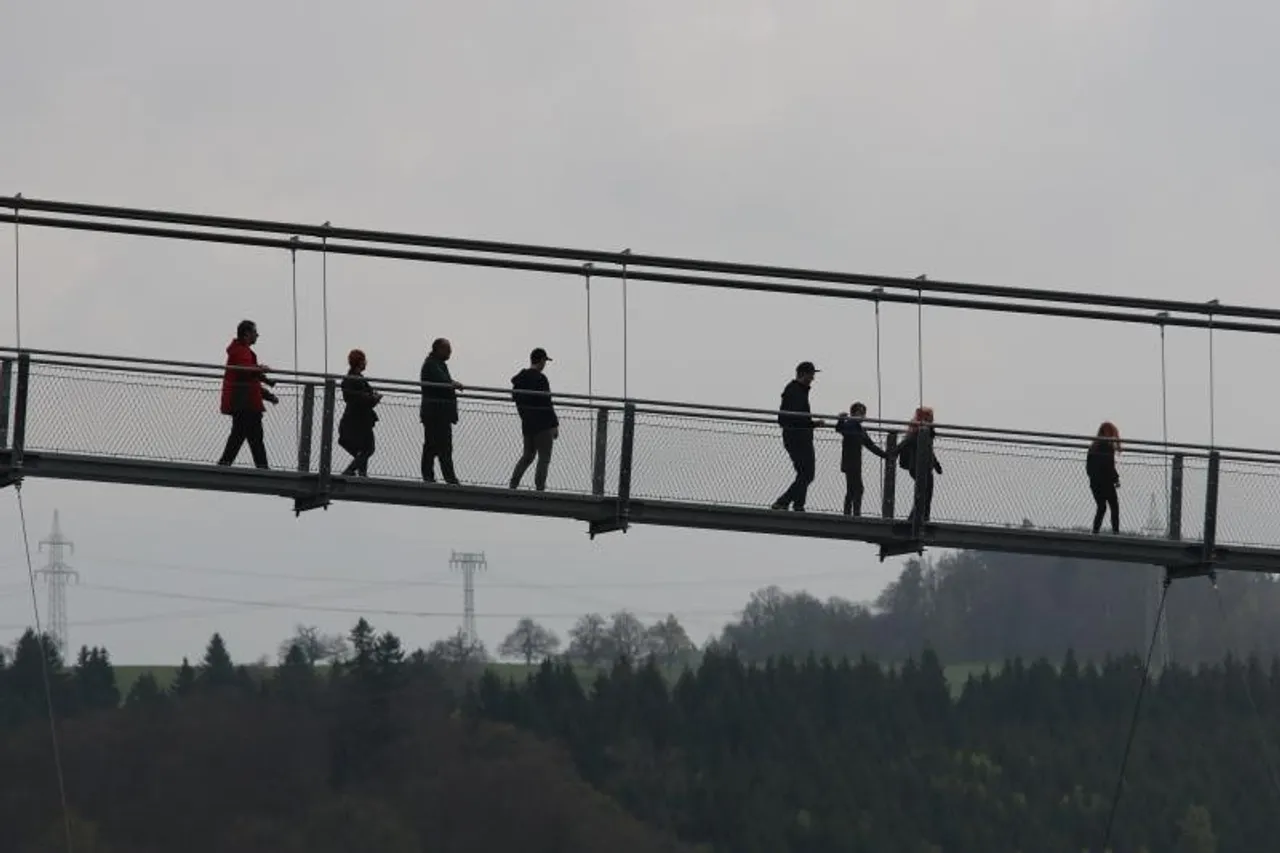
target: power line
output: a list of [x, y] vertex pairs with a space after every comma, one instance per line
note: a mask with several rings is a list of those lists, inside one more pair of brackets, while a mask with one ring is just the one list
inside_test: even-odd
[[[81, 586], [85, 589], [156, 598], [230, 604], [242, 607], [254, 607], [355, 614], [369, 614], [433, 618], [458, 617], [464, 614], [458, 611], [436, 611], [401, 609], [368, 608], [344, 606], [308, 605], [286, 600], [260, 600], [206, 595], [86, 583]], [[475, 618], [578, 618], [582, 612], [556, 612], [534, 613], [521, 611], [501, 613], [477, 613]], [[657, 610], [635, 609], [627, 608], [636, 615], [663, 616], [673, 612], [677, 615], [730, 615], [738, 613], [740, 609], [728, 610], [720, 609], [671, 611], [667, 609]]]

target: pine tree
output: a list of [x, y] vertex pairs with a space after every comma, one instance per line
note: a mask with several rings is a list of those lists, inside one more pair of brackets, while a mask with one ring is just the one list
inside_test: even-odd
[[232, 685], [237, 682], [236, 668], [231, 659], [220, 633], [214, 633], [210, 640], [196, 675], [196, 683], [202, 688], [218, 688]]
[[190, 695], [196, 684], [196, 675], [194, 669], [190, 666], [188, 658], [184, 656], [181, 664], [170, 690], [174, 696], [180, 698]]
[[160, 688], [154, 674], [148, 671], [143, 673], [135, 680], [128, 693], [125, 700], [126, 707], [148, 707], [163, 704], [166, 697], [164, 693]]

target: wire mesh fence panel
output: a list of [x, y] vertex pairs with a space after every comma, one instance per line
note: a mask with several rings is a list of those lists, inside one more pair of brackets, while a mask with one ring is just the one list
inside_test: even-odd
[[[458, 399], [459, 417], [452, 429], [454, 470], [462, 484], [496, 487], [508, 487], [516, 464], [523, 454], [524, 444], [520, 418], [513, 402], [462, 396]], [[419, 394], [384, 390], [382, 400], [376, 410], [380, 419], [375, 428], [375, 452], [367, 466], [371, 477], [422, 481], [423, 429]], [[573, 407], [558, 406], [559, 438], [553, 442], [547, 481], [547, 490], [591, 494], [596, 424], [596, 410]], [[616, 488], [617, 458], [620, 454], [621, 415], [610, 421], [607, 457], [612, 459], [613, 479], [606, 478], [606, 493]], [[332, 459], [334, 471], [341, 471], [351, 460], [350, 454], [338, 447], [335, 439]], [[521, 487], [533, 488], [536, 460], [523, 475]], [[334, 413], [335, 433], [344, 407], [339, 400]], [[433, 472], [438, 482], [443, 480], [437, 459]]]
[[1257, 461], [1225, 459], [1220, 462], [1216, 538], [1219, 543], [1226, 544], [1275, 547], [1280, 544], [1280, 464]]
[[[931, 518], [933, 522], [1019, 527], [1051, 531], [1090, 531], [1097, 508], [1086, 472], [1087, 448], [1020, 443], [1004, 439], [981, 439], [940, 434], [935, 438], [935, 456], [943, 471], [935, 476]], [[1164, 524], [1151, 519], [1150, 500], [1165, 501], [1168, 465], [1162, 456], [1128, 452], [1117, 459], [1120, 532], [1127, 535], [1153, 535], [1153, 524]], [[897, 517], [906, 517], [913, 505], [915, 484], [908, 471], [899, 469], [895, 499]], [[1112, 529], [1109, 508], [1101, 529]]]
[[[215, 463], [224, 450], [231, 428], [231, 419], [221, 414], [221, 378], [177, 376], [33, 363], [30, 367], [26, 435], [26, 450], [170, 462]], [[299, 421], [294, 412], [300, 410], [301, 387], [280, 383], [272, 390], [279, 399], [278, 405], [267, 405], [263, 420], [264, 442], [270, 466], [279, 469], [296, 468]], [[239, 452], [238, 464], [251, 464], [247, 445]]]
[[1180, 539], [1184, 541], [1203, 541], [1205, 504], [1207, 495], [1208, 473], [1208, 458], [1203, 456], [1186, 456], [1184, 460], [1182, 499], [1181, 534]]
[[[685, 415], [641, 411], [636, 414], [631, 497], [733, 506], [769, 507], [789, 486], [796, 474], [781, 440], [781, 429], [777, 425], [752, 421], [720, 420]], [[841, 438], [830, 426], [815, 431], [815, 480], [809, 487], [805, 507], [810, 512], [842, 512], [846, 481], [840, 470]], [[872, 454], [865, 451], [863, 463], [865, 491], [862, 508], [864, 514], [879, 514], [881, 487], [881, 466]]]

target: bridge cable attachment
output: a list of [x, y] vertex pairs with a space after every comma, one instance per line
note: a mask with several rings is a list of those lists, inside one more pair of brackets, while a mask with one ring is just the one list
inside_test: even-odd
[[621, 264], [621, 269], [623, 329], [623, 397], [629, 400], [628, 393], [628, 287], [627, 264], [626, 258], [631, 255], [631, 248], [626, 248], [620, 253], [623, 257]]
[[1109, 850], [1115, 818], [1122, 793], [1127, 765], [1139, 719], [1139, 714], [1149, 677], [1151, 662], [1165, 608], [1169, 587], [1173, 578], [1167, 574], [1163, 583], [1162, 593], [1156, 616], [1156, 624], [1150, 641], [1138, 694], [1135, 703], [1125, 744], [1119, 771], [1106, 825], [1104, 839], [1099, 850]]
[[23, 197], [21, 193], [15, 194], [14, 217], [14, 293], [15, 315], [15, 345], [20, 350], [22, 345], [21, 338], [20, 263], [20, 228], [19, 223], [20, 211], [20, 204]]
[[73, 848], [70, 812], [66, 792], [65, 776], [57, 730], [56, 717], [53, 702], [47, 650], [46, 645], [52, 643], [53, 638], [46, 635], [41, 624], [36, 583], [21, 487], [23, 483], [19, 480], [14, 484], [29, 580], [36, 638], [40, 646], [41, 671], [47, 709], [53, 755], [62, 813], [67, 851], [71, 853]]
[[299, 377], [299, 350], [296, 254], [299, 237], [295, 235], [290, 238], [292, 245], [290, 249], [291, 259], [292, 314], [293, 326], [293, 360], [295, 427], [295, 438], [300, 441], [301, 433], [301, 421], [300, 398], [297, 393]]
[[[1261, 713], [1255, 700], [1250, 682], [1247, 663], [1241, 676], [1247, 699], [1251, 707], [1253, 720], [1258, 730], [1259, 739], [1274, 793], [1280, 802], [1280, 775], [1277, 771], [1274, 744], [1269, 736]], [[1211, 576], [1211, 583], [1221, 621], [1224, 652], [1223, 657], [1224, 661], [1231, 648], [1228, 628], [1229, 622], [1221, 591], [1216, 578]]]

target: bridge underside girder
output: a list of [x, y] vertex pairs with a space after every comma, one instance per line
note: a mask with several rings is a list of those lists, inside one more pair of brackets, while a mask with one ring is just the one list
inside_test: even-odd
[[1166, 567], [1173, 578], [1206, 574], [1214, 569], [1228, 571], [1280, 572], [1280, 549], [1216, 546], [1207, 560], [1200, 543], [1155, 538], [1009, 527], [927, 523], [915, 539], [908, 524], [883, 519], [632, 498], [623, 508], [615, 497], [474, 486], [456, 486], [376, 478], [332, 476], [322, 490], [319, 474], [44, 452], [23, 454], [20, 473], [14, 471], [12, 451], [0, 451], [0, 487], [26, 477], [228, 492], [294, 499], [296, 512], [327, 506], [332, 502], [377, 503], [570, 519], [588, 523], [591, 535], [626, 529], [632, 524], [860, 541], [879, 545], [882, 559], [898, 554], [920, 552], [929, 547], [1101, 560]]

